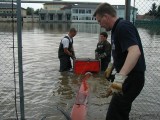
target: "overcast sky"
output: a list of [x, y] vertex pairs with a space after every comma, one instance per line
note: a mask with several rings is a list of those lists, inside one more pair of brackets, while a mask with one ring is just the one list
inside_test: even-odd
[[[151, 7], [154, 2], [158, 5], [160, 5], [160, 0], [135, 0], [136, 2], [136, 8], [137, 8], [139, 9], [138, 13], [141, 14], [143, 14], [149, 11], [150, 8], [151, 10]], [[62, 0], [65, 1], [70, 1], [85, 2], [107, 2], [113, 5], [125, 5], [125, 0]], [[34, 10], [38, 9], [43, 8], [43, 3], [23, 3], [20, 5], [24, 8], [30, 7], [35, 9]], [[131, 4], [133, 7], [134, 0], [131, 0]], [[39, 1], [46, 1], [44, 0], [36, 0]], [[52, 0], [45, 0], [48, 1], [54, 1]], [[35, 0], [30, 0], [33, 1], [37, 1]]]

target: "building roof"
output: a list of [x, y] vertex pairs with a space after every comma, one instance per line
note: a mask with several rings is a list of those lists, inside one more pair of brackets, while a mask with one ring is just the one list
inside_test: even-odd
[[13, 8], [11, 7], [16, 8], [17, 8], [17, 7], [14, 3], [12, 7], [12, 4], [6, 3], [0, 3], [0, 8]]
[[[87, 8], [89, 6], [91, 8], [97, 8], [95, 7], [101, 3], [95, 2], [72, 2], [68, 1], [70, 2], [66, 1], [55, 1], [51, 3], [45, 3], [42, 5], [65, 5], [69, 7], [70, 8]], [[125, 5], [111, 5], [116, 9], [125, 9]], [[133, 9], [137, 10], [137, 8], [136, 8], [132, 6], [131, 5], [131, 9]]]
[[[13, 9], [11, 8], [17, 9], [17, 5], [16, 4], [6, 3], [0, 3], [0, 9], [3, 9], [1, 8], [6, 9]], [[20, 7], [23, 9], [25, 8]]]
[[73, 1], [75, 2], [69, 1], [55, 1], [53, 2], [47, 2], [42, 5], [51, 5], [56, 4], [63, 5], [70, 4], [68, 5], [81, 4], [85, 4], [85, 5], [89, 4], [90, 6], [90, 4], [95, 5], [101, 4], [97, 2], [77, 2]]

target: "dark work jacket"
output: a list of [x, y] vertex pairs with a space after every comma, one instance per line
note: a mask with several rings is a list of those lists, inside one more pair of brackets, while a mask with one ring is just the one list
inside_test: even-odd
[[[59, 46], [58, 55], [59, 59], [60, 58], [64, 56], [66, 56], [71, 57], [69, 55], [64, 52], [63, 44], [62, 43], [62, 39]], [[72, 53], [73, 38], [71, 42], [68, 36], [63, 37], [66, 38], [69, 40], [69, 44], [68, 51]]]
[[136, 45], [138, 45], [141, 52], [141, 54], [138, 60], [136, 65], [135, 66], [132, 70], [131, 72], [133, 71], [137, 71], [144, 72], [146, 69], [145, 61], [144, 56], [141, 40], [138, 32], [134, 25], [130, 22], [119, 18], [115, 23], [112, 30], [111, 35], [112, 49], [112, 53], [114, 62], [114, 66], [117, 72], [119, 72], [121, 69], [126, 59], [128, 53], [127, 49], [131, 46]]
[[97, 47], [95, 51], [96, 53], [97, 51], [98, 55], [106, 54], [105, 59], [106, 61], [106, 58], [109, 63], [111, 59], [111, 44], [106, 40], [104, 41], [102, 41], [97, 44]]

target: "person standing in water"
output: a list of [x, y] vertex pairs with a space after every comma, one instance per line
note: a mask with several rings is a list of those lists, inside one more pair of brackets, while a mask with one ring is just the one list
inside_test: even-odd
[[69, 31], [69, 32], [61, 41], [59, 46], [58, 55], [60, 62], [60, 68], [59, 72], [70, 71], [72, 67], [71, 60], [70, 58], [74, 59], [73, 60], [75, 59], [75, 55], [73, 45], [73, 38], [77, 33], [76, 29], [75, 28], [71, 28]]
[[101, 71], [105, 71], [108, 66], [108, 65], [111, 60], [111, 44], [107, 41], [108, 35], [106, 32], [101, 32], [100, 35], [100, 39], [98, 43], [97, 42], [97, 46], [95, 52], [95, 59], [102, 61], [101, 62]]
[[[132, 104], [132, 103], [135, 99], [140, 93], [144, 85], [145, 79], [145, 72], [146, 68], [144, 55], [141, 40], [138, 32], [135, 26], [130, 22], [121, 18], [118, 18], [117, 15], [116, 11], [110, 4], [106, 3], [100, 3], [102, 4], [98, 5], [95, 11], [93, 16], [95, 16], [100, 26], [106, 29], [106, 31], [111, 31], [111, 37], [112, 53], [114, 65], [114, 67], [116, 71], [114, 82], [111, 84], [110, 89], [114, 94], [113, 94], [108, 110], [106, 117], [106, 120], [129, 120], [129, 114], [131, 110]], [[119, 90], [118, 88], [113, 86], [118, 86]]]

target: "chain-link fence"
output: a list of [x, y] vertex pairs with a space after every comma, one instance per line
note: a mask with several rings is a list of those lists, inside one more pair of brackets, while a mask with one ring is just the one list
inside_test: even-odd
[[[160, 72], [160, 28], [159, 30], [160, 24], [160, 0], [132, 0], [132, 6], [133, 4], [136, 9], [137, 7], [137, 14], [135, 24], [138, 30], [139, 30], [143, 45], [144, 53], [145, 53], [146, 67], [147, 67], [145, 75], [146, 80], [144, 88], [141, 93], [133, 104], [133, 107], [131, 113], [131, 119], [136, 120], [148, 120], [146, 119], [155, 120], [159, 120], [160, 118], [159, 111], [160, 113], [160, 107], [159, 103], [160, 99], [160, 91], [159, 87], [160, 83], [159, 84], [160, 78], [159, 74]], [[136, 112], [139, 111], [141, 112]]]
[[9, 119], [13, 117], [13, 118], [17, 118], [15, 116], [17, 115], [16, 104], [17, 99], [19, 101], [17, 96], [18, 90], [19, 92], [18, 87], [16, 87], [18, 81], [17, 80], [17, 68], [14, 66], [17, 66], [17, 55], [15, 54], [15, 50], [17, 51], [15, 43], [17, 42], [15, 41], [14, 40], [14, 23], [8, 23], [9, 27], [9, 30], [4, 23], [0, 23], [0, 61], [0, 120]]
[[5, 6], [3, 3], [0, 3], [0, 19], [2, 20], [5, 18], [9, 18], [10, 22], [9, 22], [6, 24], [5, 25], [2, 21], [0, 24], [0, 120], [7, 120], [14, 119], [18, 119], [18, 115], [20, 111], [18, 113], [19, 103], [19, 93], [18, 69], [18, 62], [17, 55], [18, 57], [17, 50], [17, 41], [15, 29], [16, 23], [14, 22], [15, 16], [14, 12], [12, 12], [17, 10], [12, 2], [8, 2]]
[[[140, 34], [142, 41], [146, 62], [147, 67], [146, 74], [146, 80], [144, 88], [141, 93], [136, 99], [133, 103], [132, 110], [130, 114], [130, 120], [159, 120], [160, 118], [159, 111], [160, 113], [160, 87], [159, 89], [160, 83], [160, 74], [159, 76], [160, 70], [160, 28], [160, 0], [131, 0], [131, 5], [137, 9], [137, 15], [133, 17], [135, 20], [135, 24]], [[6, 24], [0, 23], [0, 120], [9, 119], [15, 119], [18, 117], [17, 114], [21, 114], [20, 108], [19, 89], [18, 73], [18, 68], [17, 62], [18, 64], [17, 39], [15, 33], [15, 28], [13, 27], [17, 25], [13, 22], [9, 22], [6, 28]], [[4, 15], [8, 13], [2, 14]], [[18, 108], [18, 113], [17, 111]]]

